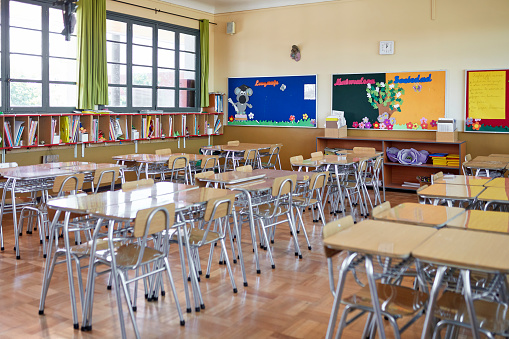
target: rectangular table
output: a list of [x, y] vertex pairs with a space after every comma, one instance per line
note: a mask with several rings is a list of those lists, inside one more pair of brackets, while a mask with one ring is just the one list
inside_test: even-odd
[[458, 185], [477, 186], [484, 186], [493, 179], [489, 177], [475, 176], [470, 176], [449, 174], [445, 174], [442, 178], [434, 181], [433, 184], [454, 184]]
[[423, 226], [440, 227], [457, 218], [465, 213], [465, 209], [456, 207], [438, 206], [426, 204], [412, 203], [403, 203], [385, 211], [383, 211], [376, 215], [375, 219], [380, 220], [405, 223], [406, 224], [413, 224]]
[[509, 233], [509, 213], [507, 212], [472, 210], [466, 210], [465, 213], [456, 216], [445, 224], [446, 227], [461, 228], [472, 230], [486, 231], [490, 232], [505, 233]]
[[[209, 154], [213, 154], [213, 152], [221, 152], [225, 153], [225, 158], [224, 171], [227, 171], [227, 164], [229, 159], [231, 159], [233, 166], [233, 170], [235, 170], [235, 153], [243, 153], [250, 150], [257, 150], [257, 155], [260, 150], [270, 149], [273, 144], [244, 143], [240, 143], [236, 146], [230, 145], [226, 145], [204, 146], [200, 148]], [[255, 159], [259, 165], [262, 161], [258, 158], [259, 159]]]
[[478, 197], [486, 188], [482, 186], [472, 186], [452, 184], [434, 184], [425, 188], [418, 192], [418, 195], [423, 198], [434, 200], [434, 204], [438, 204], [439, 200], [445, 200], [451, 208], [454, 202], [467, 203], [471, 205], [476, 201]]
[[509, 190], [506, 189], [506, 187], [497, 187], [487, 187], [477, 198], [480, 203], [484, 203], [484, 209], [487, 210], [491, 205], [496, 204], [500, 204], [505, 205], [509, 204]]

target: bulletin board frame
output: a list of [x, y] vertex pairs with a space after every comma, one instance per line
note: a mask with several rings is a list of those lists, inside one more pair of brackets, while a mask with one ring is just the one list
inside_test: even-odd
[[448, 72], [445, 70], [422, 71], [387, 72], [331, 74], [331, 86], [332, 110], [343, 111], [347, 122], [347, 127], [351, 129], [425, 131], [436, 130], [438, 119], [447, 116], [447, 92]]
[[509, 133], [509, 69], [473, 69], [465, 71], [465, 108], [464, 131], [474, 133]]
[[317, 74], [305, 75], [261, 76], [239, 77], [229, 77], [226, 104], [228, 106], [227, 113], [228, 126], [288, 127], [311, 128], [317, 128]]

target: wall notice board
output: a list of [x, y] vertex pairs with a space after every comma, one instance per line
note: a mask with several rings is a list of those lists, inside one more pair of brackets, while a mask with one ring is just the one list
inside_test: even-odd
[[332, 110], [344, 111], [348, 128], [369, 129], [404, 130], [436, 130], [438, 118], [445, 117], [446, 97], [446, 71], [422, 71], [420, 72], [379, 73], [345, 74], [333, 74], [332, 79]]
[[317, 109], [316, 94], [316, 75], [304, 75], [302, 76], [241, 77], [228, 79], [228, 125], [242, 126], [305, 127], [316, 127], [316, 113]]
[[509, 70], [466, 70], [466, 108], [465, 131], [482, 132], [509, 132], [509, 86], [507, 85], [509, 81]]

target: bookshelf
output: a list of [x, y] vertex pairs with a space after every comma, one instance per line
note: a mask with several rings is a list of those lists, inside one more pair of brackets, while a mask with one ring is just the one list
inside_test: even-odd
[[[402, 185], [406, 182], [417, 182], [416, 176], [429, 176], [440, 171], [446, 173], [461, 174], [462, 163], [466, 152], [466, 141], [448, 142], [438, 142], [434, 140], [412, 139], [380, 138], [362, 138], [358, 137], [335, 138], [317, 137], [316, 142], [316, 151], [323, 151], [326, 147], [331, 148], [353, 149], [353, 147], [373, 147], [378, 151], [383, 152], [384, 160], [383, 170], [384, 176], [384, 183], [386, 188], [391, 188], [409, 190], [414, 190], [417, 188], [405, 187]], [[437, 166], [430, 163], [430, 159], [427, 164], [417, 165], [406, 165], [392, 162], [388, 159], [386, 151], [390, 147], [395, 147], [399, 149], [408, 149], [413, 148], [417, 150], [425, 150], [430, 153], [442, 153], [455, 154], [459, 155], [459, 160], [456, 166]]]
[[204, 128], [200, 127], [201, 130], [207, 134], [207, 128], [212, 128], [212, 135], [219, 135], [223, 134], [224, 110], [224, 93], [209, 93], [209, 106], [203, 108], [203, 112], [208, 115], [204, 117], [203, 122], [203, 127]]
[[[158, 139], [173, 139], [187, 136], [194, 137], [208, 136], [206, 125], [215, 123], [218, 119], [222, 120], [223, 114], [218, 112], [192, 113], [171, 113], [155, 111], [150, 111], [138, 113], [88, 112], [81, 113], [59, 114], [0, 114], [1, 138], [0, 149], [6, 150], [21, 148], [32, 148], [65, 145], [116, 142]], [[83, 134], [80, 134], [80, 127], [86, 129], [88, 140], [83, 142]], [[222, 127], [217, 132], [212, 134], [219, 135], [223, 132]], [[186, 136], [186, 129], [189, 133]], [[138, 134], [132, 132], [136, 130]], [[100, 134], [103, 138], [99, 139]]]

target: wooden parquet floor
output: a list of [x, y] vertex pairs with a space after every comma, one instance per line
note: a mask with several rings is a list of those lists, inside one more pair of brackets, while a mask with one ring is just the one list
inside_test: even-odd
[[[261, 274], [256, 274], [254, 257], [246, 231], [242, 244], [249, 286], [243, 287], [241, 270], [239, 264], [232, 264], [239, 293], [234, 294], [224, 265], [218, 265], [219, 250], [215, 252], [210, 280], [202, 277], [200, 284], [206, 307], [202, 312], [184, 313], [186, 323], [184, 327], [180, 327], [172, 296], [167, 286], [166, 297], [159, 297], [158, 302], [145, 302], [141, 283], [138, 293], [137, 321], [143, 338], [281, 338], [321, 338], [325, 335], [333, 298], [329, 288], [326, 263], [321, 240], [322, 224], [313, 224], [310, 211], [305, 212], [306, 227], [313, 249], [308, 251], [302, 231], [298, 236], [303, 255], [301, 260], [295, 257], [293, 245], [288, 228], [284, 225], [278, 226], [273, 247], [276, 269], [271, 269], [266, 251], [260, 251]], [[114, 290], [106, 290], [107, 276], [99, 277], [96, 284], [93, 323], [93, 331], [87, 332], [73, 329], [66, 269], [64, 265], [57, 265], [46, 301], [45, 315], [39, 316], [38, 311], [44, 263], [37, 231], [30, 235], [25, 234], [20, 238], [21, 260], [15, 260], [12, 220], [7, 215], [4, 229], [5, 249], [0, 255], [0, 338], [119, 338], [120, 334]], [[170, 253], [170, 261], [179, 296], [180, 305], [185, 312], [185, 298], [179, 260], [176, 245]], [[387, 198], [394, 205], [409, 201], [418, 201], [415, 194], [388, 191]], [[361, 318], [344, 331], [344, 338], [360, 338], [365, 318]], [[404, 333], [403, 338], [419, 338], [422, 326], [422, 319]], [[124, 302], [124, 312], [128, 337], [135, 337]], [[349, 294], [359, 287], [351, 278], [346, 285], [345, 293]], [[202, 268], [206, 267], [208, 248], [204, 248], [202, 254]], [[333, 216], [326, 210], [326, 219], [332, 220]], [[392, 335], [388, 326], [387, 335]], [[79, 318], [81, 324], [81, 311]]]

